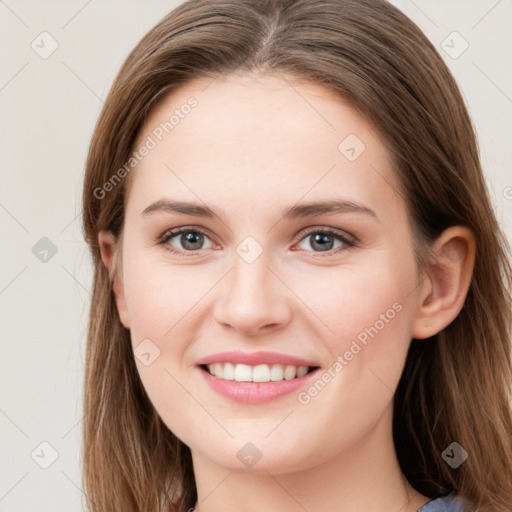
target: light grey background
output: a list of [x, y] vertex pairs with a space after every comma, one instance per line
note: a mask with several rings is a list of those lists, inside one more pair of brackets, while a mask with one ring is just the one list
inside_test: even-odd
[[[92, 131], [106, 94], [122, 62], [139, 39], [180, 1], [75, 0], [71, 1], [0, 0], [0, 73], [1, 157], [0, 220], [1, 224], [0, 297], [1, 352], [0, 369], [0, 512], [17, 511], [81, 511], [82, 495], [80, 483], [81, 400], [86, 328], [91, 282], [91, 267], [87, 248], [81, 234], [80, 201], [84, 164]], [[484, 167], [497, 214], [512, 242], [512, 57], [512, 0], [428, 0], [397, 0], [393, 2], [418, 23], [439, 50], [461, 86], [477, 130]], [[44, 237], [48, 238], [58, 252], [44, 254], [48, 241], [39, 242]], [[44, 60], [40, 55], [50, 51], [54, 39], [59, 47]], [[466, 42], [470, 47], [455, 59]]]

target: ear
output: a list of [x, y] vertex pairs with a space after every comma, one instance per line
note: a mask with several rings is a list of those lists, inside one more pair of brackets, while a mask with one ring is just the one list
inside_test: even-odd
[[457, 316], [463, 307], [472, 278], [475, 256], [476, 245], [474, 236], [471, 230], [462, 226], [454, 226], [445, 230], [437, 239], [434, 246], [434, 261], [430, 264], [429, 273], [421, 286], [420, 300], [416, 316], [413, 323], [412, 336], [418, 339], [424, 339], [435, 335], [451, 323]]
[[103, 231], [99, 231], [98, 238], [99, 246], [103, 263], [108, 270], [111, 277], [116, 303], [120, 319], [125, 328], [130, 329], [128, 310], [127, 310], [122, 279], [116, 264], [116, 240], [111, 232]]

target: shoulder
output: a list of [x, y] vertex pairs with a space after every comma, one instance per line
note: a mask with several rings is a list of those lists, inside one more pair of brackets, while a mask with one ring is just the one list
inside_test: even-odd
[[421, 507], [417, 512], [465, 512], [469, 510], [466, 506], [462, 498], [452, 494], [432, 500]]

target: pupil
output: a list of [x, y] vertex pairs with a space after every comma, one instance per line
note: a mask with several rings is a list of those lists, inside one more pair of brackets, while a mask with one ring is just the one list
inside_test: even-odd
[[[182, 239], [183, 247], [193, 250], [200, 248], [202, 240], [202, 234], [194, 232], [189, 232], [187, 233], [182, 235]], [[198, 247], [194, 246], [194, 244], [198, 244]], [[192, 243], [192, 247], [188, 246]]]
[[[333, 241], [331, 236], [322, 234], [318, 233], [320, 234], [315, 234], [311, 243], [310, 244], [313, 249], [319, 248], [321, 252], [322, 251], [330, 250], [331, 249], [333, 245]], [[312, 244], [318, 244], [316, 243], [320, 244], [319, 247], [316, 247]], [[326, 241], [327, 238], [327, 243]]]

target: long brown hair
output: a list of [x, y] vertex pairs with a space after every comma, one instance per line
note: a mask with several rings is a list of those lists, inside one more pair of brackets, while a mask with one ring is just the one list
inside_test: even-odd
[[[463, 308], [455, 320], [441, 332], [426, 340], [412, 340], [405, 367], [394, 398], [394, 441], [402, 471], [415, 489], [432, 499], [454, 492], [482, 511], [509, 512], [512, 507], [511, 310], [512, 272], [507, 241], [495, 217], [483, 176], [474, 129], [456, 82], [430, 41], [408, 17], [384, 0], [188, 0], [162, 19], [139, 43], [125, 61], [110, 90], [93, 135], [86, 166], [83, 195], [84, 236], [92, 251], [94, 275], [88, 334], [84, 400], [83, 457], [83, 483], [89, 509], [94, 512], [185, 511], [194, 506], [197, 495], [189, 449], [165, 426], [147, 397], [136, 368], [128, 330], [121, 325], [114, 299], [111, 276], [101, 261], [97, 232], [108, 229], [119, 240], [123, 229], [127, 179], [119, 180], [105, 192], [105, 185], [129, 159], [137, 136], [156, 99], [194, 79], [254, 70], [271, 73], [285, 73], [320, 84], [336, 92], [373, 124], [390, 151], [418, 241], [417, 254], [421, 269], [426, 263], [419, 245], [428, 246], [447, 226], [463, 225], [473, 230], [477, 245], [473, 278]], [[456, 470], [446, 463], [441, 453], [455, 440], [469, 455]]]

